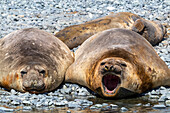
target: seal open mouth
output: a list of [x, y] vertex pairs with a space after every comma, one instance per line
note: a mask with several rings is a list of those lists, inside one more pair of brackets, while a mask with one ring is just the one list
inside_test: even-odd
[[102, 80], [104, 91], [108, 93], [109, 94], [114, 93], [116, 88], [118, 87], [116, 86], [120, 86], [118, 85], [122, 82], [121, 81], [119, 77], [111, 73], [104, 75], [102, 79]]

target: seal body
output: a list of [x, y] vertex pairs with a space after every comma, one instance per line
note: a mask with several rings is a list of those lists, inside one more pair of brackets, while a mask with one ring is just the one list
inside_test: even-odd
[[132, 13], [126, 12], [120, 12], [118, 13], [110, 13], [110, 15], [87, 22], [83, 24], [70, 26], [56, 33], [55, 36], [59, 38], [61, 40], [71, 49], [83, 43], [86, 39], [95, 34], [104, 30], [114, 28], [123, 28], [127, 29], [132, 30], [138, 33], [147, 39], [152, 45], [156, 45], [158, 43], [162, 40], [164, 35], [166, 32], [166, 31], [165, 27], [161, 24], [160, 23], [144, 19], [139, 16]]
[[23, 92], [38, 93], [42, 93], [54, 90], [55, 89], [61, 84], [64, 79], [64, 76], [67, 68], [73, 63], [74, 59], [71, 52], [67, 46], [61, 41], [54, 36], [44, 31], [34, 28], [29, 28], [27, 29], [19, 30], [11, 33], [0, 40], [0, 85], [1, 87], [5, 87], [7, 89], [14, 89]]
[[95, 92], [104, 97], [118, 98], [122, 98], [136, 94], [139, 94], [156, 87], [163, 85], [170, 86], [170, 70], [166, 64], [160, 58], [155, 51], [148, 41], [146, 40], [140, 35], [130, 30], [124, 29], [113, 28], [108, 30], [103, 31], [94, 35], [85, 41], [78, 49], [75, 53], [75, 62], [70, 66], [66, 72], [66, 82], [77, 83], [86, 86]]

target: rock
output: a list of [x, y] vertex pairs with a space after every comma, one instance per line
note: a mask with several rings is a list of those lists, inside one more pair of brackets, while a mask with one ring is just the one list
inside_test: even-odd
[[148, 107], [152, 105], [150, 103], [146, 103], [148, 104], [142, 105]]
[[96, 109], [96, 107], [95, 106], [91, 106], [90, 109]]
[[128, 111], [128, 109], [124, 107], [123, 106], [120, 110], [123, 112]]
[[159, 99], [159, 96], [155, 95], [149, 95], [149, 98], [152, 99]]
[[12, 95], [16, 95], [18, 93], [13, 89], [11, 89], [11, 93]]
[[67, 113], [71, 113], [71, 111], [67, 110]]
[[166, 107], [166, 106], [162, 104], [163, 105], [154, 105], [153, 108], [160, 109], [165, 109]]
[[164, 102], [167, 98], [168, 97], [164, 94], [165, 95], [161, 95], [161, 97], [157, 100], [160, 102]]
[[63, 102], [55, 102], [54, 105], [59, 106], [64, 106], [67, 105]]
[[100, 104], [95, 104], [95, 107], [100, 108], [103, 106]]
[[117, 109], [118, 107], [118, 105], [112, 104], [110, 104], [110, 107], [113, 109]]
[[9, 112], [14, 112], [16, 110], [3, 107], [0, 107], [1, 112], [2, 111]]

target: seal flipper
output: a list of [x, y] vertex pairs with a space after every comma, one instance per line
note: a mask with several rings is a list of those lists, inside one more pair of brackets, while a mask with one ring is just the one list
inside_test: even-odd
[[140, 34], [140, 32], [142, 32], [145, 26], [141, 19], [137, 19], [133, 25], [132, 27], [132, 31], [134, 31]]

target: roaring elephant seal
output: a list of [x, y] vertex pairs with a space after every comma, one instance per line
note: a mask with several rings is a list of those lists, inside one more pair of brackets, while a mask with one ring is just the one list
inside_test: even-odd
[[54, 90], [55, 89], [61, 84], [64, 79], [65, 73], [67, 68], [73, 63], [74, 59], [71, 52], [67, 46], [60, 40], [51, 34], [46, 32], [45, 31], [34, 28], [28, 28], [26, 29], [20, 30], [13, 32], [1, 39], [0, 40], [0, 86], [5, 88], [8, 89], [14, 89], [23, 92], [38, 93], [42, 93]]
[[93, 91], [104, 97], [122, 98], [142, 93], [153, 88], [163, 85], [170, 86], [170, 70], [163, 60], [161, 60], [149, 42], [140, 35], [135, 32], [126, 29], [114, 28], [107, 30], [103, 31], [94, 35], [85, 41], [78, 49], [75, 53], [75, 60], [73, 64], [67, 69], [66, 74], [65, 81], [68, 82], [76, 83], [80, 84], [89, 88]]
[[162, 40], [164, 35], [166, 32], [166, 31], [165, 27], [161, 24], [160, 23], [144, 19], [139, 16], [132, 13], [126, 12], [120, 12], [118, 13], [110, 13], [110, 15], [87, 22], [83, 24], [70, 26], [56, 33], [55, 36], [59, 38], [61, 40], [71, 49], [83, 43], [86, 39], [95, 34], [104, 30], [114, 28], [123, 28], [127, 29], [132, 30], [138, 33], [147, 39], [152, 45], [156, 45], [157, 44]]

